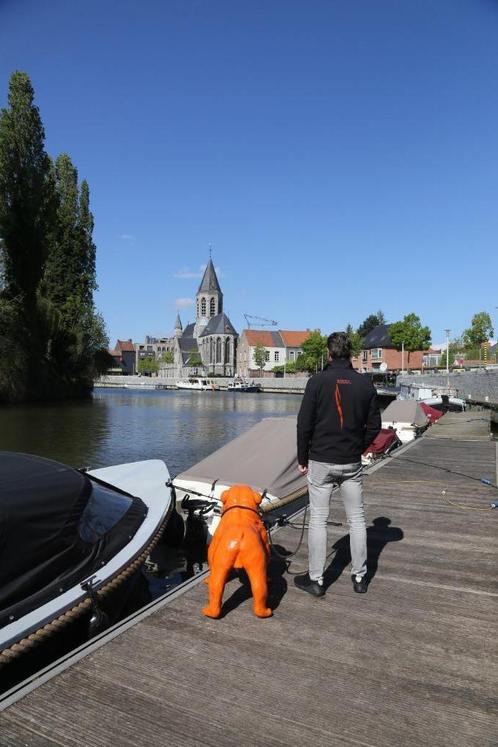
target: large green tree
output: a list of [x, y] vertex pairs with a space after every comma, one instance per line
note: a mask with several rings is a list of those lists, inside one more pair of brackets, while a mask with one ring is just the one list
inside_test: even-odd
[[96, 369], [94, 355], [108, 343], [102, 318], [96, 313], [93, 303], [93, 292], [95, 288], [95, 246], [92, 239], [93, 221], [89, 206], [89, 189], [85, 182], [79, 188], [76, 170], [68, 155], [61, 155], [53, 164], [45, 151], [43, 127], [38, 109], [34, 103], [34, 91], [28, 76], [20, 71], [11, 76], [7, 108], [0, 113], [0, 235], [2, 239], [2, 258], [3, 276], [0, 288], [0, 399], [17, 400], [29, 397], [36, 398], [76, 395], [91, 388]]
[[297, 369], [304, 370], [310, 373], [315, 373], [322, 369], [326, 364], [328, 360], [327, 337], [321, 334], [320, 330], [313, 330], [301, 346], [302, 352], [297, 361]]
[[402, 346], [408, 354], [407, 363], [407, 368], [409, 364], [410, 353], [416, 351], [427, 350], [431, 342], [431, 330], [426, 326], [422, 326], [420, 319], [415, 313], [410, 313], [404, 317], [402, 321], [394, 323], [389, 326], [389, 334], [393, 343], [397, 350], [402, 350]]
[[12, 400], [25, 398], [30, 394], [47, 354], [45, 328], [39, 294], [39, 285], [53, 238], [56, 202], [50, 160], [44, 148], [44, 131], [38, 108], [34, 105], [34, 92], [29, 77], [24, 72], [15, 72], [10, 79], [7, 107], [0, 112], [0, 235], [3, 241], [3, 286], [0, 303], [0, 398]]
[[466, 329], [463, 334], [463, 340], [466, 349], [478, 348], [485, 342], [489, 340], [493, 335], [494, 331], [490, 315], [486, 311], [482, 311], [475, 314], [472, 318], [470, 328]]

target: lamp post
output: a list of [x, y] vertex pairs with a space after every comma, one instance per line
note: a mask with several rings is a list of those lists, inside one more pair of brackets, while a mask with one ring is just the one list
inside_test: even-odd
[[404, 339], [402, 342], [402, 351], [401, 372], [402, 376], [405, 372], [404, 371]]
[[449, 374], [449, 335], [451, 330], [449, 329], [445, 329], [446, 339], [446, 369], [447, 377]]

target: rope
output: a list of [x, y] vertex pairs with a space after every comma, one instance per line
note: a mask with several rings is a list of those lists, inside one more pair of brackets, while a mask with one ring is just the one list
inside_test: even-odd
[[[91, 606], [91, 597], [86, 597], [73, 607], [26, 637], [0, 652], [0, 668], [25, 652], [33, 648], [85, 613]], [[171, 515], [171, 508], [149, 544], [134, 561], [103, 586], [96, 593], [98, 598], [102, 599], [115, 589], [137, 570], [144, 562], [147, 557], [157, 544]]]
[[[446, 497], [446, 490], [442, 489], [441, 495], [446, 503], [461, 510], [478, 511], [490, 511], [494, 510], [492, 506], [487, 507], [469, 506], [451, 501], [450, 499]], [[379, 487], [383, 487], [385, 485], [395, 485], [397, 486], [409, 484], [427, 484], [440, 486], [445, 484], [440, 481], [418, 480], [403, 480], [399, 482], [394, 481], [382, 482]], [[476, 479], [470, 477], [468, 479]]]

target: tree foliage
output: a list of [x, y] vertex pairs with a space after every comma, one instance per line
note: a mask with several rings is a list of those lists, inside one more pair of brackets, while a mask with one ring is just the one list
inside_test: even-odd
[[416, 314], [410, 313], [401, 321], [394, 323], [389, 326], [389, 334], [393, 343], [397, 350], [401, 350], [403, 346], [408, 353], [408, 359], [407, 363], [409, 364], [409, 360], [410, 352], [427, 350], [431, 343], [431, 330], [426, 326], [422, 326], [420, 319]]
[[161, 357], [161, 361], [166, 364], [173, 364], [174, 362], [174, 356], [173, 351], [169, 350], [164, 352], [163, 353]]
[[466, 329], [463, 334], [464, 348], [469, 349], [481, 346], [481, 345], [492, 337], [494, 333], [492, 322], [489, 313], [483, 311], [475, 314], [472, 318], [470, 328]]
[[349, 338], [351, 342], [352, 348], [352, 357], [357, 357], [360, 353], [362, 349], [362, 335], [357, 331], [355, 332], [351, 324], [348, 324], [346, 328], [346, 333]]
[[253, 355], [255, 364], [259, 369], [261, 373], [263, 369], [267, 360], [267, 354], [268, 352], [265, 347], [262, 343], [258, 343], [255, 347], [254, 353]]
[[89, 190], [85, 181], [79, 188], [76, 170], [67, 155], [60, 155], [53, 164], [44, 148], [44, 131], [39, 112], [34, 103], [34, 93], [28, 74], [17, 72], [11, 76], [7, 108], [0, 112], [0, 221], [2, 280], [0, 287], [0, 399], [12, 401], [30, 398], [73, 396], [88, 391], [94, 382], [96, 353], [108, 344], [103, 321], [92, 304], [95, 287], [95, 246], [92, 239], [93, 221], [89, 206]]
[[383, 313], [380, 309], [376, 314], [372, 314], [367, 317], [360, 325], [357, 330], [358, 335], [363, 338], [376, 327], [380, 325], [385, 323], [385, 318]]
[[148, 357], [148, 356], [139, 360], [137, 367], [138, 372], [145, 375], [149, 375], [157, 373], [159, 369], [159, 363], [154, 356]]
[[301, 346], [302, 352], [297, 361], [297, 369], [304, 371], [311, 373], [315, 373], [321, 370], [326, 364], [328, 360], [327, 337], [322, 335], [320, 330], [314, 330], [308, 337]]
[[194, 352], [190, 354], [188, 361], [188, 365], [192, 367], [197, 367], [202, 366], [202, 360], [201, 356], [198, 352]]

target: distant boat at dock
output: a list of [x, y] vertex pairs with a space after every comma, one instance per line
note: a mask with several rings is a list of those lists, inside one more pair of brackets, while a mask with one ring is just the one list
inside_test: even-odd
[[218, 387], [214, 383], [214, 382], [206, 378], [200, 378], [192, 377], [185, 380], [180, 380], [176, 382], [177, 389], [189, 390], [198, 391], [217, 391]]
[[261, 392], [261, 384], [241, 378], [234, 378], [233, 381], [230, 381], [227, 386], [227, 391], [238, 392]]

